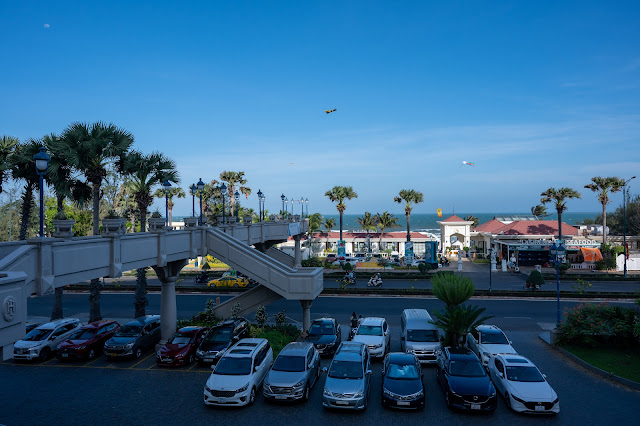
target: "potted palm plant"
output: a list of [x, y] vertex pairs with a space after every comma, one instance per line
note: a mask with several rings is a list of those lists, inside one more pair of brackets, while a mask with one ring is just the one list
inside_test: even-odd
[[162, 217], [161, 213], [157, 210], [153, 212], [151, 216], [148, 220], [149, 231], [151, 232], [155, 231], [159, 231], [163, 229], [166, 223], [166, 219]]
[[74, 220], [68, 218], [64, 211], [60, 211], [54, 216], [53, 223], [54, 229], [53, 236], [60, 238], [72, 238], [74, 234], [73, 233], [73, 229]]
[[126, 231], [126, 219], [119, 216], [115, 210], [111, 209], [108, 213], [106, 217], [102, 221], [103, 231], [103, 235], [123, 235]]

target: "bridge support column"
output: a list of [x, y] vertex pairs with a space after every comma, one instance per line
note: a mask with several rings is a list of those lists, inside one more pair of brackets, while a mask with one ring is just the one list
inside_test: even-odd
[[153, 267], [161, 283], [161, 340], [157, 348], [163, 345], [176, 332], [177, 316], [177, 312], [176, 293], [175, 289], [177, 278], [182, 268], [188, 263], [188, 259], [184, 259], [176, 261], [167, 262], [166, 266], [155, 266]]
[[294, 267], [301, 267], [301, 237], [300, 235], [296, 235], [292, 238], [294, 238], [295, 247], [294, 252]]
[[305, 333], [309, 331], [311, 320], [311, 314], [310, 309], [313, 301], [311, 300], [301, 300], [300, 302], [302, 306], [303, 312], [303, 333]]

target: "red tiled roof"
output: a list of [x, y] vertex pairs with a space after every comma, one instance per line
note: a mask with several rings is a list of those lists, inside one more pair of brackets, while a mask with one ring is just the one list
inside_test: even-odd
[[489, 221], [479, 225], [473, 229], [473, 231], [478, 232], [492, 232], [506, 225], [506, 224], [502, 222], [495, 219], [494, 219], [489, 220]]
[[[541, 220], [539, 221], [515, 221], [489, 232], [496, 234], [509, 235], [558, 235], [558, 225], [557, 221], [551, 220]], [[578, 235], [578, 229], [570, 225], [563, 222], [562, 225], [562, 235]]]
[[442, 221], [443, 222], [464, 222], [465, 220], [461, 218], [456, 215], [453, 215]]

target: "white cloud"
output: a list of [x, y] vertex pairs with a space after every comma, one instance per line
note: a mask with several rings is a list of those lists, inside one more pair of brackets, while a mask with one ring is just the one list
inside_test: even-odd
[[44, 24], [43, 26], [45, 29], [49, 29], [50, 28], [50, 24], [46, 23], [48, 24]]

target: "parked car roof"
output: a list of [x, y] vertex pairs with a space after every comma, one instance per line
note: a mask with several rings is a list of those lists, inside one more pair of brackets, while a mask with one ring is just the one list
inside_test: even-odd
[[308, 353], [309, 348], [313, 346], [313, 344], [309, 342], [293, 342], [288, 344], [281, 350], [280, 354], [304, 356]]
[[384, 318], [376, 317], [366, 317], [361, 321], [360, 325], [382, 325], [384, 321]]

